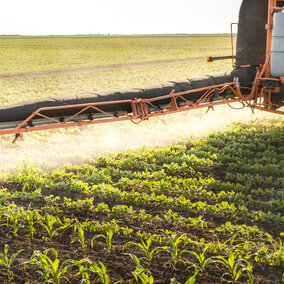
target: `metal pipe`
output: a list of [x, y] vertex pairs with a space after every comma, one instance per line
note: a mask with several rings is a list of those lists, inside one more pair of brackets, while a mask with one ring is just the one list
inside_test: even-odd
[[207, 62], [212, 62], [216, 60], [219, 60], [232, 59], [232, 60], [236, 58], [236, 56], [234, 55], [229, 55], [231, 56], [226, 56], [212, 57], [207, 57]]

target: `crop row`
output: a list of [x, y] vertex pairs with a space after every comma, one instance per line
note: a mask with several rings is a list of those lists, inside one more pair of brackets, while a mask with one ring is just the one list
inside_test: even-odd
[[[238, 231], [231, 238], [221, 243], [218, 239], [211, 242], [207, 242], [203, 239], [198, 240], [190, 238], [186, 233], [179, 236], [174, 232], [167, 230], [160, 230], [162, 234], [147, 234], [146, 232], [136, 231], [135, 236], [141, 242], [133, 241], [128, 241], [124, 245], [120, 244], [125, 254], [129, 254], [134, 259], [137, 257], [126, 251], [128, 246], [137, 246], [144, 254], [143, 261], [150, 266], [153, 256], [161, 252], [168, 254], [170, 258], [165, 265], [169, 265], [175, 268], [178, 262], [189, 264], [201, 273], [205, 272], [205, 267], [214, 261], [221, 260], [223, 264], [232, 261], [234, 265], [239, 266], [238, 273], [230, 275], [235, 282], [244, 271], [250, 270], [249, 279], [253, 278], [252, 273], [252, 266], [248, 260], [254, 255], [254, 261], [267, 263], [270, 265], [280, 266], [284, 264], [284, 259], [281, 240], [277, 243], [269, 234], [261, 232], [257, 227], [243, 226], [235, 226], [226, 222], [226, 226], [215, 229], [218, 231], [225, 230]], [[5, 234], [17, 237], [20, 233], [23, 237], [23, 229], [27, 238], [31, 243], [37, 236], [40, 227], [44, 233], [42, 237], [51, 247], [43, 253], [35, 250], [28, 263], [40, 265], [43, 270], [42, 275], [44, 281], [50, 276], [55, 277], [54, 272], [59, 273], [61, 269], [55, 269], [55, 264], [59, 262], [56, 251], [52, 249], [56, 236], [62, 231], [72, 229], [70, 243], [78, 243], [81, 250], [87, 251], [88, 245], [95, 249], [96, 245], [95, 241], [100, 238], [105, 240], [105, 249], [108, 254], [115, 253], [115, 249], [119, 249], [113, 243], [113, 239], [120, 233], [126, 241], [134, 231], [129, 228], [119, 226], [114, 218], [111, 223], [101, 223], [89, 221], [85, 221], [81, 223], [78, 219], [66, 219], [62, 220], [47, 213], [43, 217], [38, 210], [25, 210], [14, 205], [10, 205], [1, 209], [1, 225]], [[13, 274], [11, 268], [12, 262], [22, 250], [11, 256], [10, 261], [8, 255], [8, 245], [6, 244], [4, 252], [1, 257], [2, 263], [5, 267], [8, 278], [13, 279]], [[267, 242], [272, 243], [272, 248], [259, 241], [250, 241], [255, 235], [261, 238], [265, 237]], [[70, 261], [74, 265], [84, 264], [84, 266], [93, 262], [86, 263], [82, 260], [76, 261], [69, 259], [66, 263]], [[47, 258], [48, 251], [53, 253], [56, 258], [53, 260]], [[196, 258], [192, 263], [185, 255], [188, 253]], [[246, 236], [248, 240], [237, 240], [237, 236]], [[220, 253], [223, 255], [228, 255], [228, 259], [220, 255], [215, 255]], [[56, 277], [64, 276], [64, 272]], [[205, 252], [211, 256], [205, 257]], [[53, 267], [46, 267], [49, 263]]]
[[[283, 180], [281, 167], [274, 167], [276, 154], [281, 160], [283, 147], [278, 141], [282, 134], [279, 122], [238, 126], [232, 130], [210, 135], [206, 140], [197, 140], [159, 148], [145, 147], [134, 153], [130, 152], [105, 155], [84, 165], [71, 165], [48, 172], [43, 171], [27, 164], [19, 171], [2, 176], [2, 187], [0, 191], [0, 219], [1, 231], [0, 238], [3, 250], [9, 248], [9, 258], [15, 254], [15, 261], [11, 266], [16, 282], [23, 269], [17, 270], [21, 257], [25, 259], [27, 280], [35, 279], [35, 271], [40, 271], [44, 282], [53, 279], [52, 269], [41, 263], [56, 263], [62, 268], [60, 282], [65, 277], [74, 282], [100, 281], [133, 281], [148, 283], [161, 280], [176, 283], [212, 282], [217, 284], [220, 279], [253, 283], [260, 281], [262, 268], [270, 272], [269, 280], [276, 282], [283, 278], [284, 255], [283, 242]], [[253, 150], [254, 134], [257, 138], [257, 143], [269, 145], [272, 155], [270, 159], [267, 151]], [[255, 165], [265, 160], [265, 169]], [[105, 280], [98, 275], [99, 270], [104, 270]], [[249, 168], [242, 172], [243, 164], [247, 164]], [[266, 170], [270, 168], [275, 170], [269, 174]], [[7, 277], [14, 276], [7, 272]]]

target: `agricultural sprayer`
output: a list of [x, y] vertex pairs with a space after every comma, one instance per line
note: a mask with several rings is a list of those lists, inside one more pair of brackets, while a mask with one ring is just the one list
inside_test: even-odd
[[34, 101], [29, 101], [2, 107], [0, 111], [0, 134], [15, 134], [14, 143], [19, 137], [23, 140], [23, 133], [28, 132], [118, 121], [129, 120], [137, 124], [151, 117], [201, 108], [212, 108], [217, 105], [226, 104], [230, 105], [235, 102], [241, 103], [241, 107], [250, 107], [252, 111], [256, 109], [279, 114], [284, 114], [281, 108], [284, 104], [284, 1], [268, 0], [243, 0], [240, 10], [239, 17], [236, 50], [235, 56], [232, 39], [232, 55], [220, 57], [208, 57], [207, 61], [232, 58], [234, 70], [186, 79], [182, 79], [136, 89], [94, 93], [42, 99]]

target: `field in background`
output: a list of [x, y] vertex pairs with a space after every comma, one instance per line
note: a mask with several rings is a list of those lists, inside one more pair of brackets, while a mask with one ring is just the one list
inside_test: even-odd
[[[261, 114], [251, 117], [249, 110], [239, 111], [218, 107], [215, 112], [200, 110], [153, 119], [135, 127], [128, 122], [110, 125], [102, 125], [27, 134], [25, 141], [10, 145], [11, 137], [1, 137], [0, 152], [1, 160], [0, 173], [0, 282], [35, 283], [50, 281], [57, 283], [94, 283], [114, 283], [119, 280], [123, 283], [161, 283], [181, 284], [188, 283], [279, 283], [284, 280], [283, 216], [284, 158], [284, 119], [263, 120]], [[0, 38], [0, 104], [4, 105], [37, 98], [114, 89], [132, 88], [196, 75], [232, 69], [231, 61], [205, 63], [207, 55], [229, 55], [231, 51], [229, 36], [151, 36], [147, 37], [86, 37]], [[223, 132], [212, 133], [212, 130], [223, 129], [236, 120], [243, 120]], [[1, 260], [13, 259], [11, 267]], [[100, 155], [111, 150], [125, 152]], [[56, 166], [68, 162], [73, 163], [63, 167]], [[61, 271], [55, 269], [59, 261], [61, 266]], [[51, 166], [53, 170], [42, 170], [46, 166]], [[149, 145], [138, 150], [139, 145]]]
[[[34, 38], [0, 38], [0, 104], [5, 105], [43, 97], [93, 92], [99, 90], [107, 90], [133, 88], [180, 78], [187, 78], [195, 75], [232, 69], [231, 61], [217, 62], [209, 64], [205, 62], [208, 55], [231, 55], [230, 36], [152, 36], [150, 37], [74, 37], [54, 38], [50, 37]], [[19, 73], [25, 73], [54, 70], [54, 73], [36, 74], [25, 77], [10, 77]], [[93, 67], [101, 67], [111, 65], [117, 67], [100, 71], [92, 70]], [[57, 70], [75, 70], [74, 73], [60, 74]], [[133, 64], [127, 67], [120, 65]], [[156, 63], [162, 61], [160, 65]], [[4, 75], [9, 75], [7, 79]]]
[[0, 38], [0, 74], [20, 73], [33, 71], [48, 70], [69, 69], [118, 64], [143, 62], [148, 61], [204, 57], [208, 56], [208, 52], [214, 51], [212, 55], [221, 55], [230, 52], [230, 37], [226, 35], [210, 36], [127, 36], [71, 37], [20, 37]]

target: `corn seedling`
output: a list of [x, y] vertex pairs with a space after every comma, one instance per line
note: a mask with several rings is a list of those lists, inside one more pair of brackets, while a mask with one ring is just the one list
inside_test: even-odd
[[24, 210], [20, 208], [20, 209], [15, 205], [10, 207], [12, 207], [11, 209], [9, 206], [8, 210], [9, 209], [7, 213], [5, 213], [5, 214], [7, 218], [7, 226], [11, 228], [12, 230], [13, 235], [16, 235], [23, 226], [23, 225], [21, 222], [21, 220], [23, 216]]
[[8, 188], [1, 187], [0, 190], [0, 204], [5, 204], [6, 202], [7, 201], [14, 197], [16, 197], [17, 194], [18, 196], [18, 193], [11, 194], [7, 189]]
[[175, 269], [177, 263], [179, 259], [179, 246], [185, 236], [185, 234], [182, 235], [178, 237], [176, 233], [168, 234], [168, 232], [163, 230], [166, 234], [167, 235], [167, 239], [169, 242], [170, 247], [168, 247], [165, 249], [164, 250], [170, 253], [171, 257], [171, 261], [169, 264]]
[[152, 235], [151, 235], [147, 237], [146, 242], [143, 240], [142, 239], [141, 243], [129, 242], [122, 248], [124, 248], [129, 245], [134, 245], [141, 249], [145, 254], [145, 258], [146, 258], [148, 264], [150, 264], [152, 260], [154, 254], [157, 254], [159, 251], [169, 249], [166, 246], [161, 248], [159, 247], [155, 247], [155, 248], [151, 250], [150, 247], [154, 239]]
[[101, 262], [98, 264], [87, 259], [85, 259], [75, 263], [79, 269], [79, 273], [78, 271], [77, 275], [82, 275], [82, 283], [90, 284], [91, 283], [89, 279], [90, 278], [90, 274], [94, 274], [97, 275], [95, 281], [97, 284], [96, 280], [99, 279], [100, 279], [101, 283], [104, 284], [108, 284], [109, 282], [109, 275], [108, 277], [106, 266]]
[[252, 284], [254, 283], [253, 268], [252, 264], [248, 262], [247, 261], [247, 265], [245, 269], [249, 278], [248, 284]]
[[271, 259], [271, 263], [273, 263], [275, 265], [283, 266], [284, 264], [284, 247], [282, 243], [281, 239], [279, 239], [279, 243], [276, 241], [272, 241], [272, 243], [274, 247], [274, 253], [272, 255]]
[[[36, 271], [42, 275], [42, 282], [47, 283], [61, 284], [60, 283], [63, 278], [64, 279], [68, 281], [70, 280], [64, 275], [64, 274], [75, 265], [73, 261], [69, 259], [63, 262], [61, 266], [60, 265], [60, 261], [58, 258], [58, 254], [56, 250], [52, 248], [45, 250], [43, 254], [39, 251], [34, 251], [30, 261], [30, 264], [37, 265], [41, 267], [41, 270]], [[48, 255], [49, 251], [53, 254], [55, 259], [53, 261]]]
[[13, 280], [13, 273], [11, 270], [12, 263], [13, 263], [15, 259], [24, 249], [20, 250], [15, 253], [9, 258], [8, 255], [9, 246], [7, 243], [4, 248], [4, 254], [0, 253], [0, 266], [4, 267], [0, 269], [4, 274], [6, 274], [9, 280]]
[[219, 256], [216, 257], [217, 261], [218, 262], [224, 265], [229, 271], [228, 273], [224, 273], [221, 278], [222, 279], [223, 279], [224, 275], [229, 275], [232, 279], [234, 284], [238, 280], [242, 273], [245, 269], [245, 264], [243, 264], [247, 261], [239, 257], [240, 256], [231, 249], [229, 253], [228, 259], [223, 258], [225, 257]]
[[76, 229], [73, 230], [76, 231], [78, 230], [78, 236], [74, 238], [71, 242], [71, 243], [75, 243], [73, 242], [78, 241], [80, 243], [83, 250], [86, 251], [87, 247], [87, 244], [85, 242], [85, 236], [83, 226], [82, 228], [81, 224], [77, 223], [74, 225]]
[[81, 279], [80, 283], [84, 283], [88, 284], [92, 283], [90, 281], [90, 274], [88, 270], [87, 261], [89, 260], [80, 260], [75, 262], [75, 266], [77, 266], [79, 270], [79, 271], [76, 275], [76, 276], [81, 275], [82, 278]]
[[51, 215], [47, 214], [44, 218], [44, 224], [42, 221], [41, 225], [46, 231], [48, 235], [48, 239], [52, 244], [53, 238], [57, 233], [59, 229], [60, 228], [56, 229], [54, 228], [54, 224], [57, 222], [61, 224], [61, 222], [59, 218], [57, 216], [55, 217]]
[[149, 269], [146, 269], [142, 267], [139, 259], [136, 255], [129, 253], [128, 254], [136, 264], [136, 269], [132, 274], [134, 277], [137, 283], [148, 284], [152, 284], [154, 283], [154, 279]]
[[30, 232], [29, 235], [29, 237], [32, 241], [35, 231], [36, 233], [35, 227], [34, 229], [35, 224], [40, 222], [40, 217], [41, 217], [37, 211], [33, 210], [34, 211], [29, 211], [25, 213], [24, 217], [25, 219], [26, 225]]
[[106, 235], [96, 235], [92, 238], [91, 243], [92, 249], [93, 247], [93, 243], [94, 239], [96, 239], [100, 237], [104, 238], [106, 240], [107, 248], [108, 253], [110, 253], [113, 247], [112, 246], [112, 240], [114, 232], [114, 230], [112, 229], [108, 229], [106, 233]]
[[195, 257], [198, 262], [198, 265], [197, 265], [193, 263], [187, 269], [191, 268], [193, 265], [196, 269], [200, 270], [201, 273], [205, 272], [205, 267], [209, 264], [215, 261], [211, 258], [207, 258], [205, 257], [205, 253], [208, 248], [208, 246], [205, 246], [205, 247], [201, 253], [199, 254], [193, 251], [183, 250], [181, 253], [187, 252], [191, 254], [191, 255]]
[[93, 273], [98, 275], [97, 279], [98, 278], [99, 278], [103, 284], [108, 284], [109, 282], [109, 277], [106, 271], [106, 266], [101, 262], [99, 262], [99, 266], [97, 263], [93, 262], [89, 264], [89, 271]]

